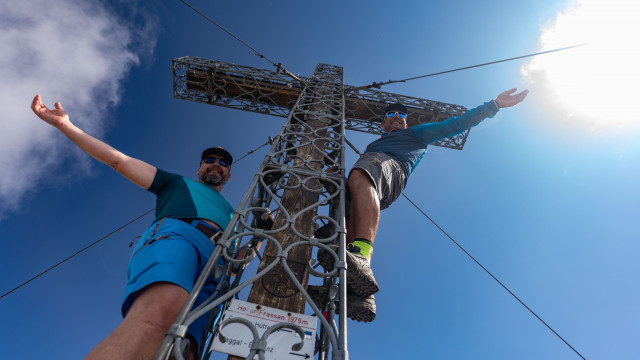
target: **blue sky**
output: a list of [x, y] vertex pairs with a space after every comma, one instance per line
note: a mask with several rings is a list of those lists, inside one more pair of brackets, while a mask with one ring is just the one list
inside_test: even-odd
[[[405, 1], [327, 1], [321, 2], [275, 1], [221, 2], [193, 0], [192, 4], [293, 73], [309, 76], [318, 62], [344, 66], [346, 84], [359, 85], [426, 74], [589, 41], [591, 32], [607, 35], [611, 47], [592, 55], [574, 49], [547, 56], [545, 62], [517, 61], [387, 86], [386, 91], [473, 107], [512, 87], [532, 90], [526, 101], [514, 109], [507, 109], [473, 129], [462, 152], [432, 147], [412, 176], [404, 192], [587, 359], [640, 359], [640, 287], [638, 281], [640, 178], [639, 120], [630, 97], [639, 72], [620, 59], [637, 59], [636, 28], [621, 15], [637, 12], [637, 5], [621, 0], [603, 12], [591, 1]], [[37, 119], [28, 109], [33, 96], [40, 92], [48, 106], [60, 100], [75, 123], [124, 152], [166, 170], [194, 177], [201, 149], [219, 144], [239, 157], [278, 133], [283, 119], [172, 99], [171, 59], [188, 55], [271, 69], [270, 65], [178, 1], [116, 1], [115, 5], [98, 2], [14, 0], [0, 6], [1, 77], [0, 164], [0, 288], [2, 294], [154, 207], [154, 197], [73, 148], [69, 141]], [[455, 246], [402, 197], [383, 214], [374, 250], [373, 268], [382, 290], [377, 297], [378, 317], [372, 324], [348, 323], [350, 358], [388, 359], [393, 356], [439, 359], [580, 359]], [[122, 320], [119, 312], [131, 242], [153, 219], [149, 215], [54, 270], [0, 300], [3, 352], [7, 358], [81, 359]], [[233, 206], [238, 204], [266, 152], [265, 148], [235, 164], [223, 193]], [[362, 150], [376, 136], [349, 132], [346, 137]], [[617, 22], [590, 21], [587, 14], [616, 15]], [[579, 94], [582, 106], [566, 96]], [[355, 153], [348, 151], [348, 166], [355, 161]], [[613, 76], [614, 70], [624, 70], [624, 76]], [[577, 71], [576, 78], [560, 79]], [[594, 50], [601, 39], [591, 41]]]

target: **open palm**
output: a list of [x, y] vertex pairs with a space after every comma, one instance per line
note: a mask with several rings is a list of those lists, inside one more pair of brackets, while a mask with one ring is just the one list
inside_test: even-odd
[[529, 91], [525, 90], [519, 93], [514, 94], [517, 88], [513, 88], [503, 92], [499, 94], [495, 100], [499, 105], [500, 108], [508, 108], [516, 105], [523, 101], [527, 95]]
[[55, 102], [55, 109], [50, 109], [46, 107], [43, 103], [39, 94], [34, 97], [31, 107], [34, 113], [40, 118], [46, 122], [52, 125], [57, 127], [64, 123], [69, 121], [69, 117], [66, 111], [64, 110], [59, 102]]

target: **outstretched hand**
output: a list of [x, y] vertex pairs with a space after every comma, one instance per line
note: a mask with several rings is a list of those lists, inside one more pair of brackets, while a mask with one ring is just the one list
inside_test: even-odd
[[61, 106], [60, 102], [55, 102], [55, 109], [48, 109], [43, 103], [39, 94], [34, 97], [31, 108], [36, 115], [44, 121], [56, 127], [58, 127], [64, 123], [69, 121], [69, 117], [66, 111]]
[[498, 95], [495, 100], [498, 104], [500, 108], [508, 108], [516, 105], [523, 101], [527, 95], [529, 91], [525, 90], [519, 93], [514, 94], [517, 90], [517, 88], [513, 88], [503, 92]]

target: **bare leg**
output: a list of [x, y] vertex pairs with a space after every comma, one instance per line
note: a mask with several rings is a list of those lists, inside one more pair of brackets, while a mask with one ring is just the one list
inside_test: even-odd
[[149, 285], [138, 295], [124, 320], [111, 334], [96, 346], [86, 358], [90, 360], [105, 359], [152, 359], [159, 348], [169, 327], [175, 320], [180, 310], [188, 297], [188, 292], [181, 287], [174, 284], [161, 282]]
[[355, 238], [362, 238], [370, 240], [373, 244], [377, 230], [379, 219], [380, 205], [376, 190], [367, 173], [360, 169], [355, 168], [351, 171], [348, 181], [348, 186], [351, 193], [350, 218], [347, 222], [347, 243], [352, 243]]

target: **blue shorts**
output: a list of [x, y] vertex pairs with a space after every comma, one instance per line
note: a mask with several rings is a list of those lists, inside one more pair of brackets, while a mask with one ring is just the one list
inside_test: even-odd
[[[157, 282], [167, 282], [175, 284], [183, 288], [190, 293], [194, 285], [215, 248], [213, 242], [204, 234], [190, 225], [180, 220], [166, 218], [155, 223], [144, 232], [137, 244], [130, 259], [127, 271], [128, 280], [121, 309], [123, 318], [127, 314], [135, 298], [144, 287]], [[203, 315], [190, 325], [188, 332], [200, 344], [201, 339], [206, 330], [208, 315]], [[195, 306], [199, 305], [213, 294], [220, 278], [216, 279], [210, 276], [196, 300]], [[225, 265], [222, 256], [218, 260], [219, 265]]]

